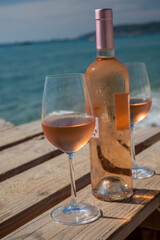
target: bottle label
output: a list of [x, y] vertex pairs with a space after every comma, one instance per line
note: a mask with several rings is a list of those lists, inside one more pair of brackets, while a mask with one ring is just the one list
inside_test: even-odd
[[130, 128], [130, 124], [129, 105], [129, 93], [117, 93], [119, 94], [114, 94], [115, 111], [115, 115], [116, 129], [119, 130], [123, 130], [128, 129]]
[[99, 138], [99, 128], [98, 117], [96, 117], [95, 120], [95, 127], [94, 131], [92, 135], [92, 138]]

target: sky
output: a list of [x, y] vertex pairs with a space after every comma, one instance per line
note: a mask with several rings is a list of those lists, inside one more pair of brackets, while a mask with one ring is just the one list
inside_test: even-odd
[[113, 19], [114, 25], [129, 23], [142, 23], [154, 21], [160, 21], [160, 0], [0, 0], [0, 43], [27, 41], [48, 40], [55, 39], [72, 38], [77, 37], [95, 30], [94, 10], [97, 8], [113, 8]]

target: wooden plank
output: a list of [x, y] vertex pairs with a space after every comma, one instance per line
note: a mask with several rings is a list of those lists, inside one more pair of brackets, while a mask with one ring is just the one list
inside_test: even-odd
[[[48, 208], [43, 208], [36, 210], [37, 206], [41, 206], [46, 205], [45, 203], [51, 202], [47, 207], [55, 204], [58, 200], [60, 201], [69, 195], [69, 181], [63, 186], [60, 192], [63, 197], [57, 199], [56, 197], [56, 193], [60, 188], [54, 189], [53, 195], [49, 190], [45, 195], [44, 192], [42, 198], [37, 199], [34, 194], [29, 195], [27, 190], [33, 191], [36, 189], [30, 187], [32, 180], [30, 175], [28, 175], [28, 170], [26, 174], [20, 177], [16, 176], [11, 180], [12, 182], [7, 185], [5, 180], [5, 185], [4, 192], [2, 192], [2, 196], [7, 195], [5, 191], [8, 187], [8, 197], [11, 193], [11, 197], [15, 200], [15, 206], [19, 206], [19, 210], [15, 207], [16, 211], [13, 211], [13, 214], [7, 213], [2, 213], [4, 217], [2, 226], [6, 226], [6, 224], [11, 224], [14, 230], [15, 224], [11, 223], [14, 222], [17, 218], [16, 214], [18, 214], [18, 218], [20, 221], [16, 221], [16, 228], [18, 224], [22, 224], [22, 212], [26, 214], [26, 218], [24, 218], [24, 222], [29, 220], [47, 209]], [[38, 141], [36, 142], [29, 141], [6, 150], [1, 151], [5, 156], [2, 162], [6, 162], [7, 166], [10, 164], [10, 159], [12, 159], [14, 155], [15, 157], [13, 160], [11, 168], [15, 170], [15, 172], [19, 173], [27, 169], [26, 164], [28, 167], [31, 163], [31, 167], [43, 162], [44, 161], [48, 160], [47, 155], [48, 154], [50, 154], [51, 145], [45, 150], [49, 152], [43, 155], [42, 151], [38, 152], [38, 151], [43, 149], [41, 148], [46, 146], [38, 143], [39, 140], [37, 138], [32, 141]], [[88, 184], [90, 180], [89, 177], [89, 158], [88, 161], [88, 168], [84, 165], [80, 166], [79, 179], [78, 183], [81, 188]], [[30, 205], [21, 206], [20, 202], [25, 199], [29, 196], [30, 199], [35, 199], [35, 201], [29, 203]], [[10, 189], [14, 189], [16, 194], [20, 194], [20, 198], [17, 199], [17, 196], [14, 197], [12, 190], [10, 193]], [[11, 209], [4, 204], [7, 199], [3, 198], [2, 201], [2, 205], [4, 205], [4, 209]], [[39, 184], [37, 189], [42, 190], [42, 186]], [[31, 174], [36, 175], [35, 171], [31, 170]], [[9, 202], [10, 206], [14, 206], [14, 203]], [[20, 154], [20, 156], [16, 160], [16, 156]], [[87, 154], [86, 151], [84, 155], [88, 156], [88, 152]], [[83, 169], [84, 167], [86, 171], [84, 174]], [[34, 209], [35, 214], [31, 214]], [[21, 191], [24, 187], [25, 192]], [[27, 192], [27, 197], [25, 197], [25, 193]], [[23, 164], [21, 164], [21, 157], [22, 159]], [[25, 179], [25, 185], [23, 180], [20, 179]], [[7, 154], [8, 150], [9, 150], [8, 157]], [[47, 175], [43, 173], [42, 176]], [[43, 176], [42, 180], [44, 179], [47, 181]], [[16, 185], [18, 181], [20, 184]], [[30, 211], [30, 214], [28, 215], [28, 211]], [[46, 140], [40, 140], [43, 142]], [[16, 166], [14, 168], [14, 162]], [[143, 130], [142, 132], [147, 132]], [[31, 150], [29, 153], [29, 148]], [[26, 151], [28, 154], [24, 153]], [[29, 155], [31, 151], [31, 155], [27, 156]], [[82, 155], [80, 153], [79, 157]], [[35, 164], [36, 160], [38, 162]], [[5, 166], [3, 170], [4, 173]], [[58, 176], [60, 175], [58, 171]], [[13, 154], [14, 151], [16, 154]], [[51, 155], [49, 155], [50, 159]], [[44, 166], [42, 163], [42, 167]], [[41, 173], [42, 172], [38, 170]], [[34, 180], [33, 183], [34, 185]]]
[[[61, 201], [65, 198], [70, 195], [70, 181], [67, 158], [66, 154], [63, 154], [48, 161], [0, 183], [1, 194], [0, 197], [0, 204], [1, 208], [0, 213], [0, 237], [20, 226], [46, 210]], [[75, 173], [77, 181], [78, 188], [80, 189], [89, 184], [90, 180], [89, 172], [90, 166], [88, 156], [89, 154], [87, 145], [82, 150], [75, 154]]]
[[[44, 140], [44, 135], [38, 135], [40, 136], [35, 137], [30, 140], [21, 143], [9, 148], [2, 150], [0, 154], [0, 167], [1, 165], [0, 172], [0, 181], [3, 181], [10, 177], [14, 176], [45, 161], [46, 161], [57, 155], [61, 153], [58, 149], [57, 151], [56, 148], [50, 144], [47, 140]], [[160, 128], [151, 128], [146, 130], [146, 128], [140, 128], [137, 132], [135, 137], [136, 141], [137, 144], [138, 142], [138, 147], [139, 147], [141, 143], [143, 146], [147, 136], [151, 136], [152, 141], [154, 137], [153, 134], [159, 134], [159, 132]], [[150, 144], [152, 144], [152, 142], [150, 139]], [[154, 139], [158, 140], [157, 138]], [[31, 126], [33, 125], [28, 125]], [[149, 146], [148, 144], [147, 147]]]
[[[0, 172], [0, 181], [2, 181], [6, 179], [24, 171], [45, 161], [46, 161], [57, 154], [60, 154], [60, 151], [56, 150], [56, 148], [43, 139], [44, 137], [45, 136], [41, 135], [39, 136], [15, 146], [2, 151], [1, 150], [0, 167], [1, 165]], [[157, 134], [160, 128], [151, 128], [146, 130], [146, 128], [140, 128], [136, 133], [136, 143], [141, 144], [140, 141], [143, 141], [143, 145], [145, 141], [145, 140], [148, 135], [153, 139], [152, 135]], [[31, 126], [33, 125], [28, 125]]]
[[3, 132], [12, 128], [16, 126], [15, 125], [8, 121], [2, 118], [0, 118], [0, 133], [3, 134]]
[[[142, 165], [140, 166], [145, 167], [151, 168], [156, 171], [156, 174], [160, 174], [159, 168], [160, 166], [160, 153], [157, 149], [157, 147], [158, 145], [160, 149], [160, 141], [158, 141], [158, 142], [154, 144], [145, 150], [138, 154], [136, 158], [138, 165]], [[153, 178], [148, 178], [151, 179]]]
[[143, 127], [139, 128], [141, 127], [135, 127], [135, 146], [136, 144], [135, 151], [137, 155], [139, 153], [150, 146], [160, 140], [160, 127], [153, 127], [145, 128], [147, 127], [141, 128]]
[[[5, 239], [9, 240], [18, 239], [23, 239], [27, 240], [36, 239], [42, 239], [47, 240], [51, 239], [60, 240], [74, 240], [78, 239], [79, 240], [87, 239], [98, 240], [96, 239], [105, 240], [107, 239], [112, 240], [119, 239], [117, 240], [125, 239], [143, 220], [145, 218], [158, 206], [160, 199], [160, 192], [156, 190], [152, 190], [157, 183], [160, 189], [160, 176], [154, 176], [157, 178], [153, 180], [154, 184], [150, 184], [148, 189], [148, 181], [144, 180], [142, 185], [140, 187], [138, 181], [135, 185], [135, 192], [133, 197], [125, 201], [118, 202], [103, 202], [98, 200], [91, 195], [90, 185], [83, 189], [78, 193], [78, 197], [80, 201], [86, 201], [95, 204], [103, 213], [101, 218], [93, 223], [79, 226], [67, 226], [58, 224], [51, 220], [50, 215], [51, 209], [38, 217], [15, 231], [9, 235]], [[58, 205], [65, 204], [65, 201]]]
[[[32, 138], [40, 135], [43, 134], [41, 127], [41, 121], [39, 120], [37, 121], [31, 122], [29, 123], [14, 127], [15, 128], [4, 131], [3, 132], [0, 139], [0, 150], [2, 150], [18, 144], [29, 140], [32, 139]], [[156, 133], [160, 132], [160, 127], [155, 127], [143, 128], [135, 127], [135, 139], [136, 139], [135, 143], [138, 144], [143, 141], [143, 140], [155, 135]]]
[[156, 127], [143, 127], [135, 126], [134, 132], [135, 136], [135, 144], [137, 145], [147, 139], [148, 139], [153, 136], [160, 132], [160, 126]]
[[[66, 197], [69, 192], [68, 184], [70, 180], [69, 179], [68, 169], [64, 168], [66, 161], [65, 157], [61, 155], [52, 160], [49, 161], [28, 171], [24, 172], [22, 176], [16, 176], [9, 180], [7, 180], [1, 183], [6, 183], [0, 188], [3, 189], [2, 195], [3, 199], [2, 204], [4, 210], [1, 214], [1, 222], [0, 228], [1, 236], [3, 236], [14, 229], [23, 224], [25, 220], [28, 221], [35, 217], [34, 212], [40, 215], [40, 208], [44, 211], [49, 207], [53, 206], [59, 201]], [[119, 208], [119, 202], [116, 206], [115, 211], [113, 211], [113, 205], [108, 205], [109, 204], [97, 200], [96, 204], [101, 207], [108, 206], [105, 211], [110, 211], [110, 221], [116, 221], [114, 213], [118, 211], [117, 216], [121, 216], [122, 225], [127, 224], [125, 219], [127, 215], [127, 213], [123, 211], [126, 205], [128, 210], [128, 214], [132, 213], [132, 214], [127, 217], [128, 221], [133, 217], [135, 220], [132, 228], [132, 223], [127, 234], [128, 234], [141, 222], [152, 212], [155, 210], [159, 203], [160, 179], [159, 173], [160, 173], [159, 159], [160, 149], [160, 141], [138, 155], [138, 160], [143, 161], [146, 166], [150, 164], [152, 158], [152, 166], [156, 171], [156, 175], [151, 178], [140, 181], [136, 181], [134, 182], [136, 190], [134, 197], [130, 200], [123, 202], [123, 209]], [[75, 164], [77, 171], [76, 175], [77, 179], [84, 176], [82, 180], [83, 184], [80, 186], [85, 185], [86, 178], [88, 182], [90, 177], [86, 174], [89, 172], [89, 160], [87, 146], [77, 153], [78, 162], [77, 160]], [[143, 214], [138, 209], [134, 216], [132, 208], [138, 206], [140, 210], [149, 200], [150, 204]], [[84, 195], [83, 199], [86, 199], [90, 198], [91, 190], [87, 190], [87, 195]], [[116, 226], [116, 222], [110, 222], [110, 227], [117, 226], [117, 230], [118, 232], [119, 222]], [[109, 223], [104, 223], [103, 228], [107, 229]], [[48, 224], [48, 222], [43, 222], [44, 226]], [[34, 227], [34, 233], [38, 230]], [[95, 197], [90, 199], [95, 201]], [[133, 208], [134, 213], [137, 208]], [[25, 233], [25, 228], [23, 228], [23, 233]], [[111, 230], [107, 230], [109, 235]], [[51, 185], [54, 180], [54, 186]], [[59, 191], [61, 185], [62, 191]], [[105, 232], [104, 234], [105, 238], [107, 236]], [[123, 235], [127, 231], [125, 229]], [[154, 160], [156, 164], [153, 164]], [[12, 195], [12, 198], [8, 197]], [[56, 226], [56, 232], [58, 231]], [[62, 176], [62, 171], [63, 173], [63, 179]], [[30, 208], [32, 206], [35, 208]], [[137, 216], [140, 218], [135, 218]], [[110, 209], [107, 208], [110, 206]], [[31, 231], [31, 235], [33, 229]]]
[[50, 159], [58, 155], [62, 154], [62, 152], [49, 143], [45, 138], [44, 140], [44, 136], [40, 135], [42, 136], [36, 137], [28, 141], [19, 144], [1, 151], [0, 154], [0, 182], [5, 180], [27, 170], [28, 169], [33, 167]]
[[4, 133], [1, 135], [0, 142], [0, 150], [2, 150], [15, 145], [21, 143], [39, 135], [42, 134], [41, 123], [40, 125], [40, 120], [29, 123], [14, 127], [13, 129], [10, 129], [2, 132]]

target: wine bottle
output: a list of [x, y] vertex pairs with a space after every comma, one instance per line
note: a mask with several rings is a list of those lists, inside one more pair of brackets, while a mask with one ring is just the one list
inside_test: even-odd
[[92, 190], [93, 195], [102, 200], [111, 201], [120, 200], [131, 197], [133, 193], [131, 147], [130, 124], [129, 93], [129, 81], [128, 72], [125, 66], [115, 58], [113, 32], [112, 9], [95, 9], [96, 29], [96, 36], [97, 58], [88, 68], [86, 72], [86, 77], [91, 95], [95, 113], [96, 121], [96, 127], [92, 138], [90, 142], [91, 178]]

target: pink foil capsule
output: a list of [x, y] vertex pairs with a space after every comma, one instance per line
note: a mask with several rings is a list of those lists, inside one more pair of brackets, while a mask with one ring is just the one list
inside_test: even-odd
[[113, 30], [113, 24], [112, 9], [96, 9], [95, 11], [96, 29], [96, 45], [97, 49], [113, 49], [114, 47]]

